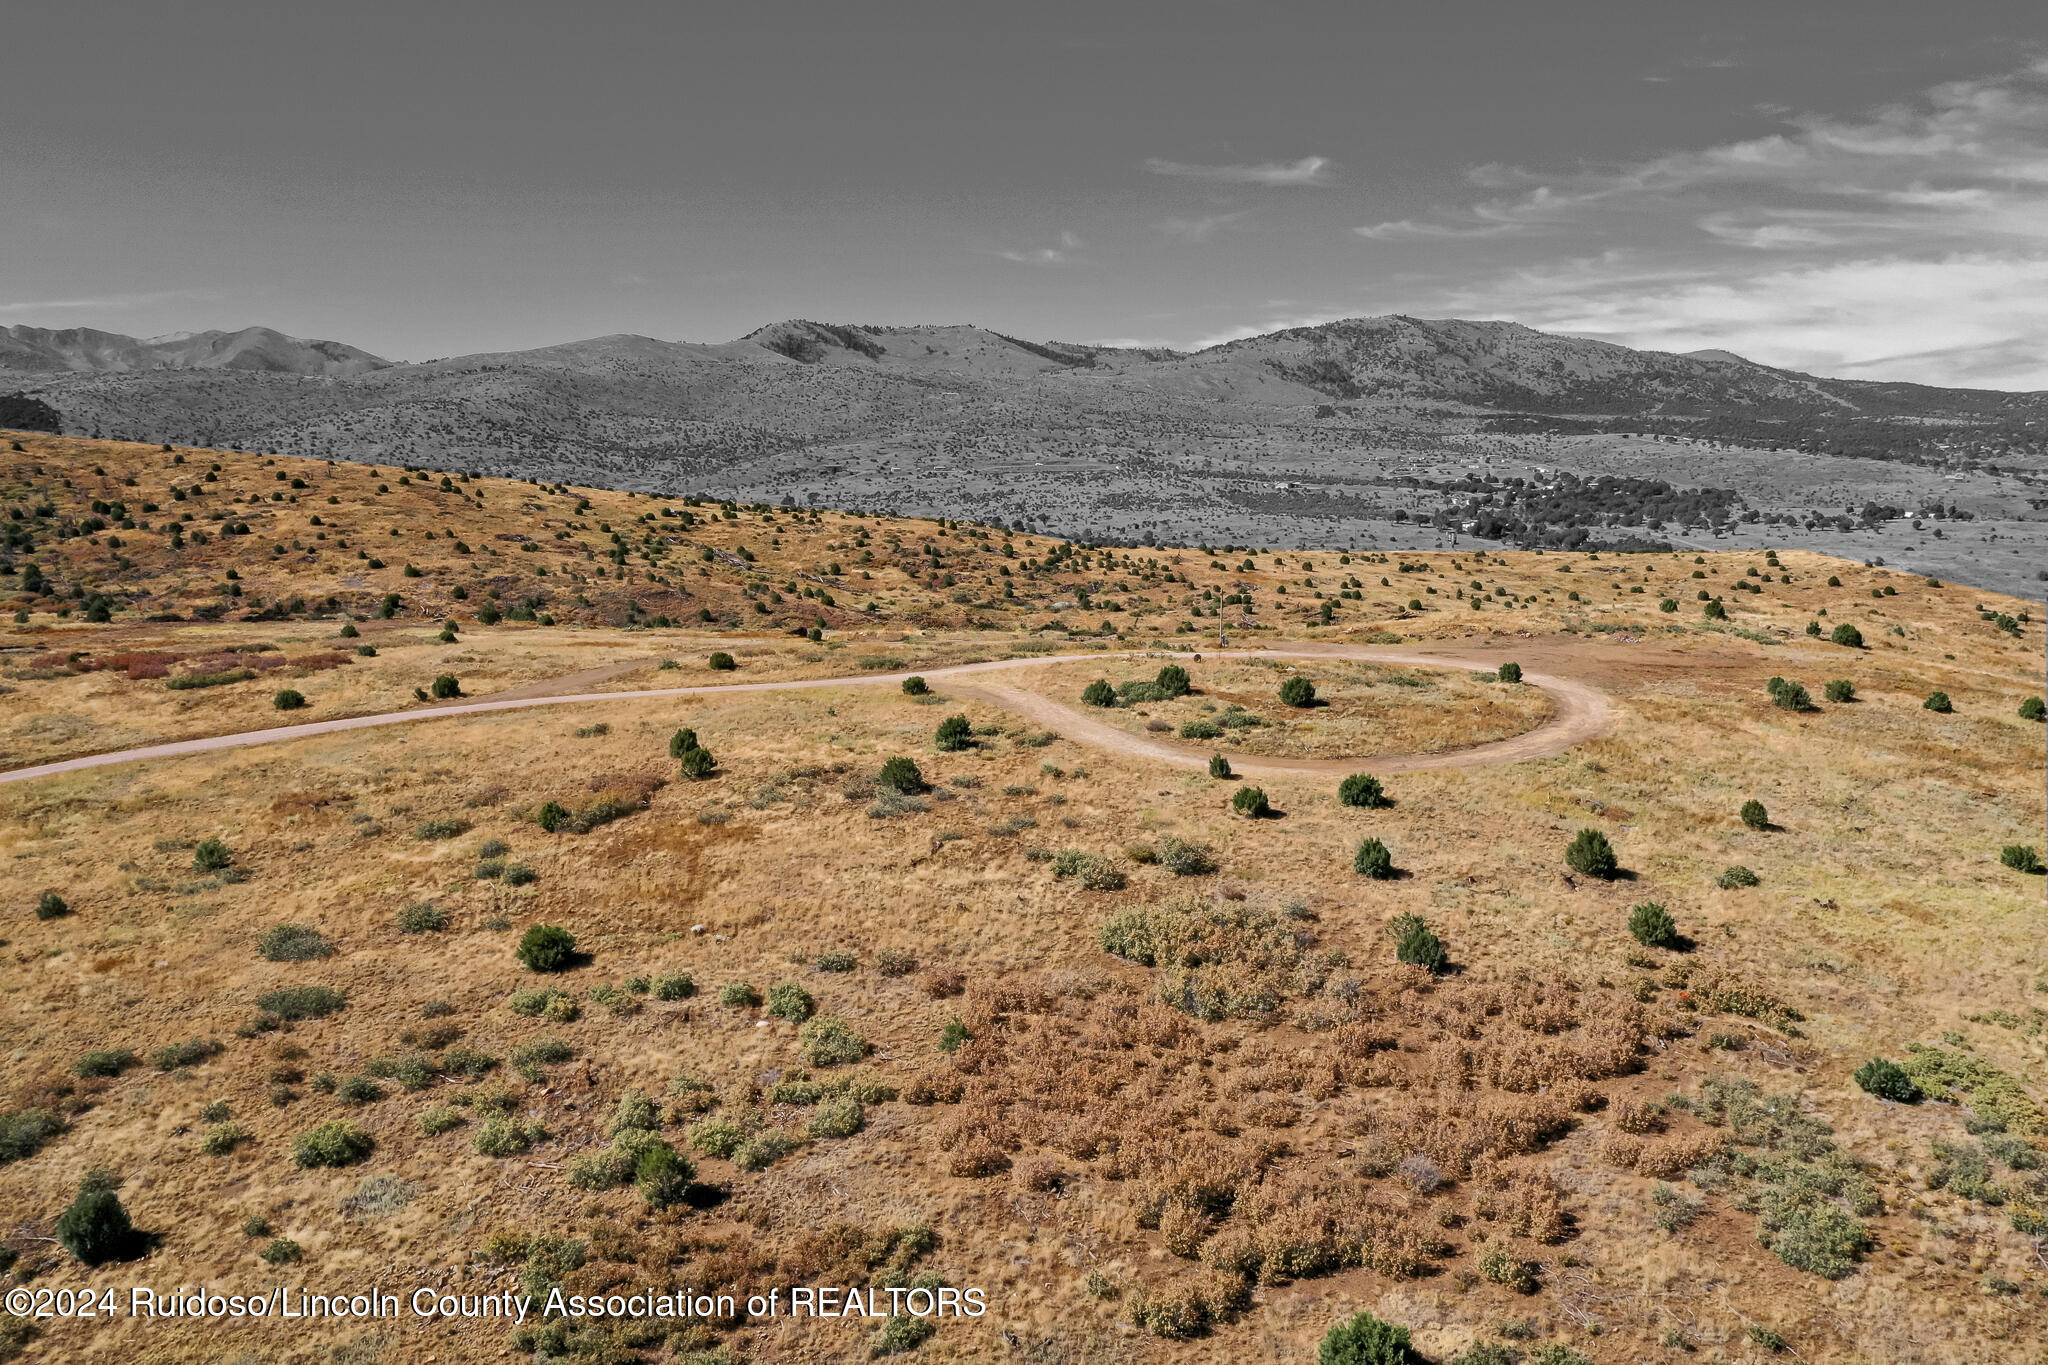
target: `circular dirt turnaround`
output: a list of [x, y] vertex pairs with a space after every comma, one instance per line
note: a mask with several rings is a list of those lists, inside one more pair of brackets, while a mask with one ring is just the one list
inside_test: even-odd
[[[538, 684], [516, 689], [522, 695], [337, 719], [133, 748], [0, 772], [0, 785], [111, 765], [275, 743], [356, 729], [543, 706], [591, 704], [655, 698], [899, 684], [917, 670], [846, 677], [560, 695], [532, 695]], [[1508, 739], [1443, 753], [1356, 758], [1288, 758], [1230, 754], [1234, 771], [1256, 774], [1343, 774], [1369, 764], [1376, 772], [1397, 773], [1495, 765], [1551, 756], [1607, 732], [1612, 717], [1605, 694], [1584, 683], [1554, 675], [1525, 671], [1522, 684], [1543, 689], [1556, 709], [1544, 724]], [[1205, 768], [1212, 749], [1129, 733], [1090, 717], [1078, 709], [1022, 689], [969, 682], [955, 690], [1036, 721], [1068, 738], [1097, 748], [1184, 767]], [[925, 679], [958, 678], [1005, 669], [1076, 661], [1127, 658], [1340, 659], [1469, 670], [1481, 662], [1472, 658], [1353, 645], [1312, 643], [1203, 653], [1151, 651], [1054, 655], [942, 667], [921, 672]], [[587, 686], [590, 672], [568, 676]]]

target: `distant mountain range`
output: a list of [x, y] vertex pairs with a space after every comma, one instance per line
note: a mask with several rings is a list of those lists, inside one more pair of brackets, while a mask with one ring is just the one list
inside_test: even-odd
[[386, 399], [397, 389], [445, 390], [450, 374], [516, 372], [701, 379], [723, 368], [837, 370], [914, 382], [1060, 385], [1073, 392], [1154, 390], [1163, 398], [1235, 399], [1278, 408], [1342, 401], [1381, 404], [1448, 403], [1482, 409], [1604, 415], [1707, 416], [1731, 412], [1990, 417], [2048, 407], [2048, 396], [1823, 378], [1772, 368], [1717, 349], [1677, 355], [1549, 334], [1512, 323], [1386, 316], [1282, 330], [1193, 352], [1030, 341], [971, 326], [849, 326], [790, 319], [724, 344], [678, 343], [622, 334], [521, 352], [488, 353], [413, 364], [393, 362], [340, 342], [295, 338], [265, 327], [136, 338], [93, 330], [0, 326], [0, 370], [26, 375], [135, 376], [125, 386], [140, 392], [188, 383], [188, 372], [316, 378]]
[[[398, 364], [348, 346], [255, 328], [141, 340], [86, 330], [0, 329], [0, 426], [671, 493], [992, 520], [1125, 543], [1426, 544], [1457, 532], [1518, 544], [1663, 544], [1663, 537], [1765, 535], [1874, 556], [1918, 543], [1843, 539], [1902, 517], [1919, 530], [1919, 515], [2042, 518], [2048, 395], [1820, 378], [1710, 350], [1682, 356], [1539, 332], [1514, 323], [1387, 316], [1288, 329], [1191, 352], [1028, 340], [969, 325], [869, 326], [783, 320], [722, 344], [615, 335], [532, 349]], [[1582, 481], [1569, 496], [1530, 493], [1568, 475]]]
[[146, 339], [82, 328], [56, 330], [26, 326], [0, 327], [0, 371], [104, 374], [162, 370], [210, 370], [251, 371], [326, 377], [345, 377], [389, 367], [391, 362], [338, 342], [295, 338], [261, 326], [233, 332], [213, 331], [174, 334]]

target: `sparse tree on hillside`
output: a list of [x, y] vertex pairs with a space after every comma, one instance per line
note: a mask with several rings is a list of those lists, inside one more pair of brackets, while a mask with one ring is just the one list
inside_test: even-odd
[[1607, 880], [1614, 878], [1619, 870], [1617, 858], [1611, 845], [1604, 834], [1592, 828], [1582, 828], [1568, 847], [1566, 857], [1567, 865], [1582, 875]]

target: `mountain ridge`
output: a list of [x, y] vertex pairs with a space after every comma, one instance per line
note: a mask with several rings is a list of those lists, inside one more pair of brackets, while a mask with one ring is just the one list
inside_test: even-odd
[[176, 332], [145, 339], [88, 328], [50, 329], [24, 325], [0, 326], [0, 371], [31, 373], [122, 373], [152, 370], [242, 370], [341, 378], [391, 366], [393, 362], [340, 342], [290, 336], [267, 327], [248, 327], [233, 331]]
[[1244, 361], [1272, 377], [1336, 400], [1450, 400], [1497, 408], [1555, 407], [1575, 400], [1589, 410], [1761, 403], [1891, 409], [1904, 404], [1983, 412], [2001, 406], [2048, 402], [2048, 392], [1966, 389], [1893, 381], [1835, 379], [1772, 366], [1717, 348], [1681, 353], [1640, 349], [1605, 340], [1548, 333], [1505, 319], [1426, 319], [1392, 313], [1286, 328], [1188, 351], [1021, 338], [971, 324], [838, 324], [794, 318], [771, 322], [726, 342], [690, 342], [622, 332], [519, 350], [478, 352], [418, 362], [389, 360], [345, 343], [296, 337], [265, 327], [173, 333], [144, 339], [87, 328], [0, 327], [0, 370], [27, 376], [222, 371], [350, 380], [382, 371], [439, 372], [474, 364], [557, 364], [625, 350], [671, 363], [682, 358], [857, 368], [991, 380], [1091, 371], [1125, 378], [1202, 376], [1227, 382]]

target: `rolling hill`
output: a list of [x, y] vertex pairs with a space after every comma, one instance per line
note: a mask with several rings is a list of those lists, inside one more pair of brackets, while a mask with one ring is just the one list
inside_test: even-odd
[[170, 334], [145, 340], [86, 328], [54, 330], [27, 326], [0, 327], [0, 371], [106, 374], [145, 371], [216, 370], [291, 374], [332, 378], [358, 375], [389, 366], [391, 362], [339, 342], [295, 338], [264, 327]]
[[1716, 353], [1674, 355], [1543, 333], [1512, 323], [1394, 316], [1289, 329], [1188, 353], [1027, 340], [972, 326], [851, 326], [790, 319], [716, 345], [617, 334], [534, 349], [394, 364], [332, 342], [299, 342], [262, 329], [141, 342], [100, 333], [0, 332], [22, 403], [47, 403], [64, 433], [741, 499], [971, 517], [1084, 538], [1417, 548], [1502, 526], [1501, 543], [1531, 547], [1556, 541], [1469, 508], [1469, 480], [1634, 479], [1727, 512], [1662, 528], [1587, 507], [1575, 542], [1685, 544], [1755, 526], [1775, 544], [1909, 563], [1930, 573], [1959, 573], [1957, 549], [1907, 523], [1964, 515], [2007, 544], [1959, 562], [1984, 566], [1976, 581], [2011, 590], [2032, 579], [2028, 547], [2048, 524], [2048, 396], [1819, 378]]

